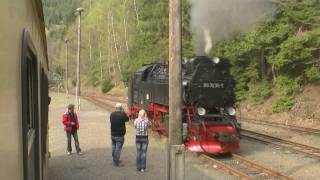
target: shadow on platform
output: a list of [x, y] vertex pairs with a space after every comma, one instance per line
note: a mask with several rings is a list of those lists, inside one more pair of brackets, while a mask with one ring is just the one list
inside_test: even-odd
[[160, 180], [165, 179], [165, 157], [162, 150], [158, 148], [152, 148], [152, 147], [148, 149], [147, 166], [147, 170], [143, 173], [136, 171], [135, 161], [136, 153], [136, 148], [132, 146], [124, 146], [124, 148], [121, 155], [121, 159], [125, 165], [124, 167], [114, 167], [112, 164], [111, 148], [106, 148], [83, 150], [84, 155], [79, 156], [75, 153], [69, 156], [67, 154], [56, 156], [53, 154], [49, 161], [49, 179], [52, 180], [120, 180], [151, 179], [158, 179]]

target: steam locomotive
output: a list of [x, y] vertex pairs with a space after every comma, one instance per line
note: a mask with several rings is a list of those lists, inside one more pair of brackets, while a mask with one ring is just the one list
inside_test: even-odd
[[[182, 83], [183, 105], [182, 109], [183, 115], [182, 126], [183, 140], [188, 149], [194, 152], [203, 152], [213, 154], [231, 153], [236, 151], [239, 147], [240, 125], [237, 121], [236, 117], [235, 102], [235, 82], [233, 78], [230, 74], [230, 69], [231, 65], [227, 59], [219, 58], [211, 58], [204, 56], [199, 56], [191, 59], [184, 60], [182, 64]], [[168, 128], [169, 98], [168, 79], [169, 77], [168, 64], [149, 64], [144, 66], [134, 73], [129, 82], [128, 95], [128, 102], [129, 116], [134, 119], [140, 109], [145, 109], [153, 123], [152, 130], [165, 133]]]

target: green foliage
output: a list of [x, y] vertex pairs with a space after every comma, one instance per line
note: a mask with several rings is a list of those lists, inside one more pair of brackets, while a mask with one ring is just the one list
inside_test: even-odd
[[[320, 22], [320, 1], [316, 0], [281, 0], [275, 2], [276, 11], [273, 18], [260, 24], [253, 30], [244, 34], [239, 34], [228, 40], [218, 43], [211, 53], [212, 56], [215, 55], [226, 57], [230, 59], [233, 66], [232, 73], [237, 81], [237, 100], [241, 101], [247, 98], [249, 93], [249, 100], [255, 104], [261, 103], [262, 99], [269, 96], [269, 92], [260, 92], [265, 89], [264, 86], [275, 87], [275, 93], [279, 95], [279, 99], [275, 101], [274, 108], [275, 112], [287, 111], [294, 105], [294, 96], [299, 89], [301, 85], [315, 81], [319, 79], [319, 65], [320, 30], [319, 26]], [[256, 82], [264, 82], [262, 83], [254, 83]]]
[[298, 65], [302, 59], [307, 60], [308, 60], [313, 57], [312, 56], [311, 51], [309, 48], [305, 48], [307, 47], [308, 37], [305, 36], [301, 37], [294, 36], [289, 38], [285, 41], [279, 46], [280, 50], [275, 56], [271, 56], [271, 58], [269, 58], [268, 62], [276, 68], [279, 69], [287, 68], [285, 69], [291, 69]]
[[292, 96], [284, 96], [280, 97], [277, 101], [275, 101], [272, 107], [273, 112], [279, 113], [280, 112], [286, 112], [290, 110], [291, 110], [291, 109], [294, 105], [294, 100]]
[[42, 0], [43, 4], [44, 16], [46, 27], [49, 31], [49, 36], [55, 38], [55, 39], [59, 39], [63, 38], [63, 34], [66, 30], [66, 26], [70, 24], [75, 18], [76, 17], [74, 13], [75, 13], [76, 8], [80, 6], [81, 0], [67, 0], [69, 1], [63, 0]]
[[[100, 84], [105, 78], [109, 79], [114, 83], [121, 81], [127, 82], [133, 72], [139, 68], [144, 64], [166, 62], [168, 61], [168, 0], [94, 0], [90, 1], [82, 1], [82, 6], [85, 10], [82, 17], [82, 35], [81, 68], [82, 80], [86, 86], [95, 86]], [[74, 10], [70, 11], [69, 9], [62, 13], [72, 14], [71, 19], [65, 18], [60, 19], [62, 23], [58, 23], [60, 15], [52, 15], [48, 14], [48, 22], [53, 24], [49, 25], [52, 35], [58, 38], [61, 33], [53, 34], [54, 28], [64, 30], [65, 27], [60, 24], [67, 25], [67, 28], [62, 39], [69, 39], [69, 59], [76, 59], [77, 45], [77, 38], [76, 34], [77, 22], [71, 23], [74, 19]], [[182, 17], [182, 44], [184, 56], [192, 56], [193, 50], [192, 34], [190, 30], [190, 11], [191, 5], [189, 0], [183, 0]], [[62, 40], [59, 46], [59, 51], [55, 58], [55, 64], [63, 67], [65, 56], [65, 44]], [[69, 63], [70, 75], [74, 76], [75, 63]], [[61, 4], [68, 6], [74, 6], [73, 2], [79, 2], [82, 0], [73, 0]], [[48, 1], [47, 6], [57, 7], [57, 4], [48, 0], [44, 0]]]
[[72, 79], [71, 81], [71, 85], [74, 87], [76, 87], [77, 82], [76, 79]]
[[307, 77], [309, 81], [316, 81], [320, 80], [320, 71], [319, 67], [312, 66], [314, 67], [311, 67], [305, 70], [306, 77]]
[[278, 94], [286, 96], [292, 96], [300, 89], [300, 85], [301, 79], [299, 78], [294, 79], [290, 78], [287, 76], [279, 76], [274, 82], [274, 84], [276, 88]]
[[[59, 46], [59, 51], [55, 57], [55, 66], [60, 68], [52, 68], [58, 76], [63, 76], [61, 69], [64, 65], [65, 52], [63, 39], [69, 38], [69, 59], [76, 59], [77, 46], [76, 25], [74, 9], [81, 4], [85, 9], [83, 16], [81, 67], [82, 79], [87, 86], [94, 86], [101, 85], [101, 89], [108, 90], [109, 85], [119, 81], [127, 82], [133, 72], [140, 68], [143, 64], [164, 62], [168, 61], [168, 0], [94, 0], [90, 1], [72, 0], [65, 2], [61, 0], [43, 0], [46, 14], [46, 22], [50, 36], [61, 39]], [[222, 42], [216, 42], [210, 56], [220, 56], [230, 59], [232, 66], [231, 71], [237, 82], [236, 96], [238, 101], [247, 99], [254, 104], [260, 104], [274, 92], [278, 98], [273, 106], [275, 113], [289, 110], [294, 105], [294, 97], [302, 85], [319, 80], [320, 76], [319, 68], [320, 40], [320, 0], [279, 0], [274, 2], [276, 9], [273, 17], [269, 18], [266, 22], [262, 22], [253, 29], [243, 34], [236, 34], [232, 37]], [[193, 55], [193, 47], [194, 39], [190, 29], [190, 11], [191, 7], [190, 0], [182, 0], [182, 46], [183, 56], [189, 57]], [[70, 61], [69, 66], [71, 79], [75, 79], [75, 61]]]
[[94, 72], [92, 72], [92, 74], [88, 76], [87, 75], [86, 82], [86, 86], [90, 86], [95, 87], [99, 85], [101, 83], [99, 77], [95, 75], [97, 74]]
[[101, 83], [101, 90], [103, 94], [104, 92], [104, 94], [110, 91], [114, 86], [111, 81], [107, 79], [108, 80], [103, 80]]
[[56, 66], [53, 72], [52, 77], [50, 80], [50, 84], [51, 84], [56, 86], [63, 83], [63, 81], [64, 77], [63, 79], [64, 72], [63, 68], [60, 66]]
[[275, 88], [276, 86], [276, 91], [279, 96], [274, 103], [272, 108], [273, 110], [273, 112], [285, 112], [291, 110], [291, 109], [294, 105], [294, 97], [295, 93], [297, 93], [300, 88], [300, 84], [301, 80], [300, 78], [294, 79], [292, 79], [286, 76], [279, 76], [274, 82]]
[[260, 83], [251, 83], [249, 86], [249, 99], [252, 104], [256, 105], [261, 104], [268, 98], [272, 95], [272, 91], [271, 86], [268, 82], [264, 81]]

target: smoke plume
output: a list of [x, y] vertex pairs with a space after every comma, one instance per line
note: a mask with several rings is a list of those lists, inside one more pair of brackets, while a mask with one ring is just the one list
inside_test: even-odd
[[196, 39], [194, 50], [196, 55], [203, 55], [208, 54], [212, 47], [212, 45], [218, 42], [232, 37], [237, 34], [245, 32], [253, 28], [258, 23], [272, 17], [273, 8], [272, 3], [268, 0], [191, 0], [192, 4], [191, 15], [191, 27]]

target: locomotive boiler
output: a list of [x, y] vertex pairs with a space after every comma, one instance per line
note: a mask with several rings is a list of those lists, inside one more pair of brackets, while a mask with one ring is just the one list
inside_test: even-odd
[[[182, 126], [184, 142], [188, 149], [194, 152], [202, 152], [214, 154], [227, 153], [235, 152], [239, 147], [240, 125], [235, 117], [236, 111], [234, 106], [235, 102], [235, 82], [230, 73], [230, 64], [227, 59], [219, 58], [211, 58], [204, 56], [199, 56], [194, 58], [184, 60], [182, 64], [182, 83], [183, 105], [182, 109], [183, 115]], [[168, 81], [169, 77], [168, 64], [149, 64], [144, 66], [134, 73], [129, 82], [128, 95], [128, 102], [129, 114], [131, 118], [135, 118], [139, 110], [146, 109], [152, 122], [152, 130], [166, 133], [168, 128], [169, 98], [169, 90]]]

